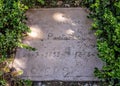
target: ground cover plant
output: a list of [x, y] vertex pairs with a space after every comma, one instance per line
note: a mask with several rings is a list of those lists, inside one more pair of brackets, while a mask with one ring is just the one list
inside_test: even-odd
[[77, 7], [81, 6], [81, 1], [83, 0], [21, 0], [21, 2], [30, 7], [37, 7], [48, 8], [61, 7]]
[[93, 19], [93, 21], [92, 28], [96, 30], [97, 42], [98, 55], [102, 60], [105, 64], [102, 69], [103, 70], [100, 70], [96, 68], [95, 71], [95, 75], [102, 80], [106, 82], [108, 86], [120, 86], [120, 0], [86, 0], [82, 2], [89, 8], [91, 12], [89, 17]]
[[17, 78], [16, 76], [20, 74], [21, 73], [20, 71], [16, 71], [9, 67], [9, 65], [15, 54], [17, 46], [18, 47], [24, 48], [32, 50], [34, 48], [31, 48], [31, 47], [24, 44], [22, 42], [23, 37], [25, 36], [27, 32], [30, 32], [29, 28], [26, 26], [24, 21], [25, 19], [25, 14], [24, 16], [25, 11], [29, 8], [23, 4], [18, 0], [0, 0], [0, 86], [5, 86], [9, 85], [10, 86], [26, 86], [27, 83], [27, 86], [31, 85], [31, 81], [30, 83], [29, 80], [22, 80]]

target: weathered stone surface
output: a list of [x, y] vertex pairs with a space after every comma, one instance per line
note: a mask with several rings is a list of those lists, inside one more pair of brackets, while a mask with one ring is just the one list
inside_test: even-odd
[[102, 62], [97, 57], [96, 43], [96, 39], [93, 31], [89, 29], [91, 26], [91, 21], [85, 17], [89, 14], [84, 10], [86, 9], [78, 8], [52, 8], [48, 9], [33, 9], [29, 10], [26, 14], [28, 18], [28, 22], [27, 23], [30, 28], [32, 31], [27, 35], [29, 35], [23, 42], [37, 49], [34, 53], [34, 51], [30, 51], [23, 49], [18, 49], [16, 54], [16, 58], [14, 62], [13, 66], [24, 71], [23, 75], [21, 77], [24, 79], [30, 79], [36, 81], [50, 80], [75, 81], [87, 81], [98, 80], [94, 76], [93, 72], [95, 67], [101, 68], [102, 66]]

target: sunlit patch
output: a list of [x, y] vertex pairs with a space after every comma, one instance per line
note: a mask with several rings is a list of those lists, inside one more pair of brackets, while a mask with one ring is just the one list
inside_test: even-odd
[[59, 22], [65, 22], [69, 20], [69, 19], [64, 16], [64, 14], [60, 13], [55, 13], [53, 16], [54, 19]]
[[[24, 63], [22, 62], [24, 61], [16, 58], [14, 62], [14, 67], [18, 70], [20, 70], [20, 66], [21, 67], [25, 68], [26, 67]], [[18, 69], [18, 67], [19, 67], [19, 68]]]
[[31, 37], [34, 38], [38, 38], [42, 39], [43, 37], [43, 32], [41, 30], [38, 26], [30, 26], [31, 32], [27, 34]]
[[75, 35], [73, 38], [74, 39], [78, 39]]
[[36, 32], [32, 31], [33, 32], [29, 33], [28, 32], [29, 36], [34, 37], [36, 38], [38, 35]]
[[70, 23], [74, 26], [76, 26], [76, 24], [74, 22]]
[[70, 29], [69, 28], [66, 32], [67, 34], [72, 35], [74, 34], [74, 31]]
[[57, 12], [59, 13], [54, 13], [53, 15], [53, 19], [58, 22], [66, 22], [72, 25], [72, 26], [76, 26], [76, 23], [71, 20], [73, 19], [66, 17], [66, 15], [62, 13]]

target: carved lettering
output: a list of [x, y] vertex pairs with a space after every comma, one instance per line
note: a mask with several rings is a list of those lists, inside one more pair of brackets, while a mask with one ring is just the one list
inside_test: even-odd
[[82, 53], [83, 52], [76, 52], [75, 55], [75, 57], [81, 57]]
[[48, 34], [48, 38], [49, 40], [52, 36], [53, 38], [53, 34], [51, 33]]
[[69, 47], [65, 48], [65, 53], [68, 55], [72, 54], [71, 53], [71, 49], [72, 48]]

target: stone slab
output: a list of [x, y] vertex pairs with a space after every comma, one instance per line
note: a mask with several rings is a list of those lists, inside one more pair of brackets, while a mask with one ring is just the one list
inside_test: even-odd
[[28, 37], [26, 37], [23, 41], [24, 43], [36, 48], [37, 50], [35, 51], [31, 51], [23, 49], [18, 49], [16, 55], [16, 57], [13, 66], [19, 70], [23, 70], [24, 72], [21, 76], [21, 78], [26, 79], [30, 79], [34, 81], [45, 81], [49, 80], [49, 81], [53, 80], [70, 81], [94, 81], [99, 79], [95, 78], [93, 73], [95, 67], [100, 68], [102, 67], [102, 62], [97, 56], [96, 42], [96, 38], [94, 35], [94, 31], [90, 30], [91, 24], [92, 21], [87, 18], [88, 13], [87, 13], [85, 9], [81, 8], [49, 8], [45, 9], [32, 9], [28, 10], [26, 14], [28, 18], [27, 24], [30, 28], [32, 33], [28, 33]]

